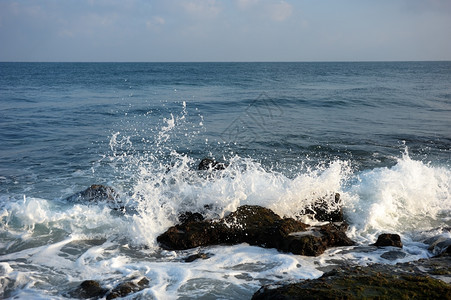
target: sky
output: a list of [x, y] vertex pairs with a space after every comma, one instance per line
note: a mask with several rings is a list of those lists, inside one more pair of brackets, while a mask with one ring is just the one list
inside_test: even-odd
[[0, 0], [0, 61], [79, 62], [125, 62], [282, 61], [390, 61], [451, 60], [451, 0], [237, 0], [33, 0]]

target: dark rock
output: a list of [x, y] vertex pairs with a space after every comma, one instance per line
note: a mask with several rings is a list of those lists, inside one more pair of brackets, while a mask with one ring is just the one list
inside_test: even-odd
[[402, 248], [403, 246], [399, 235], [397, 234], [380, 234], [378, 238], [376, 242], [377, 243], [371, 244], [374, 246], [381, 247], [390, 246]]
[[204, 158], [199, 164], [198, 166], [198, 170], [224, 170], [227, 166], [223, 163], [218, 162], [208, 158]]
[[186, 263], [192, 262], [199, 259], [207, 259], [211, 257], [211, 254], [205, 253], [197, 253], [199, 254], [194, 254], [189, 256], [184, 259], [184, 262], [188, 262]]
[[181, 214], [180, 214], [178, 218], [179, 222], [183, 223], [196, 222], [202, 221], [204, 220], [204, 216], [201, 214], [196, 212], [196, 213], [189, 212], [185, 212]]
[[[260, 288], [252, 297], [253, 300], [272, 299], [451, 299], [451, 286], [448, 284], [425, 273], [420, 270], [429, 269], [434, 260], [427, 260], [413, 263], [409, 263], [393, 265], [371, 265], [366, 267], [346, 266], [341, 267], [325, 274], [320, 278], [312, 280], [305, 280], [300, 282], [277, 286], [271, 285]], [[439, 264], [450, 271], [449, 257], [447, 261], [440, 261]], [[420, 266], [415, 269], [415, 265]], [[443, 274], [444, 270], [440, 272]]]
[[124, 297], [130, 294], [135, 293], [144, 289], [148, 286], [149, 282], [149, 280], [145, 277], [136, 283], [135, 283], [131, 281], [122, 283], [115, 287], [106, 297], [107, 300], [122, 297]]
[[328, 222], [343, 222], [344, 220], [343, 212], [341, 204], [340, 195], [338, 192], [328, 197], [324, 197], [318, 200], [314, 203], [312, 207], [307, 207], [305, 210], [305, 214], [312, 214], [317, 221]]
[[245, 205], [240, 207], [234, 212], [222, 219], [216, 220], [186, 221], [170, 228], [156, 239], [162, 247], [171, 250], [181, 250], [203, 246], [223, 244], [233, 244], [246, 243], [267, 248], [275, 248], [287, 252], [303, 255], [321, 255], [328, 247], [339, 246], [346, 246], [355, 244], [345, 235], [347, 224], [329, 224], [318, 227], [311, 227], [299, 221], [289, 218], [283, 219], [269, 209], [258, 206]]
[[295, 254], [311, 256], [317, 256], [323, 253], [327, 248], [339, 246], [349, 246], [354, 245], [354, 242], [347, 237], [345, 233], [348, 225], [345, 223], [337, 224], [339, 223], [330, 223], [325, 225], [317, 227], [310, 227], [308, 231], [292, 233], [287, 239], [286, 247], [282, 248], [283, 251], [291, 252]]
[[81, 192], [75, 194], [65, 199], [69, 201], [86, 201], [90, 202], [95, 201], [115, 201], [118, 197], [118, 195], [114, 189], [108, 186], [94, 184], [85, 190]]
[[382, 254], [381, 257], [388, 260], [393, 261], [395, 260], [404, 258], [406, 255], [406, 253], [401, 251], [389, 251]]
[[107, 300], [122, 297], [124, 297], [130, 294], [137, 288], [136, 284], [135, 284], [131, 282], [127, 282], [118, 285], [108, 294], [106, 298]]
[[448, 246], [445, 251], [444, 251], [439, 255], [444, 256], [451, 256], [451, 246]]
[[87, 281], [83, 281], [80, 285], [75, 291], [71, 293], [71, 296], [74, 297], [83, 299], [96, 298], [101, 298], [106, 294], [108, 290], [104, 288], [101, 287], [100, 283], [94, 280], [85, 280]]
[[446, 255], [450, 253], [451, 251], [451, 239], [445, 236], [439, 235], [440, 236], [433, 237], [426, 240], [425, 243], [430, 245], [428, 248], [429, 252], [430, 251], [435, 255]]

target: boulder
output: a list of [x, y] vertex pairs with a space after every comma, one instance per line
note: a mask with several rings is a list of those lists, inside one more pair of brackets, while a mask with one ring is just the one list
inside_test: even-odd
[[383, 253], [381, 256], [381, 258], [392, 261], [406, 257], [407, 254], [405, 252], [401, 251], [390, 251]]
[[93, 184], [88, 188], [84, 190], [66, 198], [69, 201], [85, 201], [89, 202], [104, 201], [113, 201], [117, 200], [118, 196], [117, 192], [112, 188], [108, 186], [103, 185]]
[[208, 158], [204, 158], [199, 164], [198, 166], [198, 170], [224, 170], [227, 166], [223, 163], [218, 162]]
[[130, 294], [135, 293], [144, 289], [148, 287], [150, 281], [144, 277], [137, 282], [129, 281], [121, 283], [111, 290], [102, 287], [98, 281], [92, 280], [87, 280], [82, 282], [70, 295], [72, 297], [82, 299], [89, 299], [91, 298], [98, 299], [106, 297], [107, 300], [116, 298], [120, 297], [124, 297]]
[[378, 236], [377, 242], [371, 245], [375, 246], [380, 247], [390, 246], [402, 248], [403, 246], [399, 235], [397, 234], [389, 234], [385, 233]]
[[117, 298], [121, 298], [129, 295], [130, 294], [135, 293], [144, 289], [148, 287], [149, 281], [148, 279], [144, 277], [139, 281], [136, 283], [132, 281], [125, 282], [118, 285], [106, 295], [106, 299], [108, 300]]
[[449, 255], [451, 252], [451, 238], [447, 238], [449, 237], [443, 235], [439, 235], [428, 239], [424, 241], [424, 243], [429, 244], [428, 250], [432, 252], [435, 255]]
[[109, 291], [106, 289], [101, 287], [100, 283], [94, 280], [85, 280], [87, 281], [83, 281], [71, 294], [71, 297], [73, 297], [81, 299], [98, 298], [102, 298]]
[[331, 223], [321, 226], [314, 226], [303, 232], [299, 232], [291, 233], [286, 240], [287, 240], [285, 247], [280, 249], [286, 252], [291, 252], [295, 254], [310, 256], [317, 256], [323, 253], [327, 249], [331, 247], [344, 246], [349, 246], [354, 245], [354, 242], [347, 237], [345, 232], [346, 232], [348, 225], [345, 223]]
[[162, 247], [169, 250], [183, 250], [203, 246], [223, 244], [233, 244], [246, 243], [267, 248], [275, 248], [287, 252], [291, 252], [296, 254], [314, 256], [322, 254], [327, 248], [337, 246], [347, 246], [355, 244], [344, 234], [348, 226], [344, 223], [338, 224], [332, 223], [316, 227], [312, 227], [291, 218], [282, 218], [269, 209], [258, 206], [244, 205], [224, 218], [217, 220], [196, 220], [188, 219], [181, 223], [170, 228], [156, 239]]
[[[311, 280], [306, 280], [295, 283], [276, 285], [264, 286], [255, 293], [252, 298], [253, 300], [274, 299], [451, 299], [451, 286], [443, 281], [432, 277], [408, 264], [388, 265], [371, 265], [366, 267], [354, 266], [343, 266], [324, 274], [320, 278]], [[416, 263], [422, 265], [429, 266], [428, 261]]]

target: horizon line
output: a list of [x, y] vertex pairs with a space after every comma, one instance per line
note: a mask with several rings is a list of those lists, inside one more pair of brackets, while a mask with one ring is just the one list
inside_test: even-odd
[[307, 61], [309, 60], [301, 61], [0, 61], [0, 63], [376, 63], [399, 62], [451, 62], [451, 60], [445, 59], [441, 60], [348, 60], [350, 61], [342, 60], [315, 60]]

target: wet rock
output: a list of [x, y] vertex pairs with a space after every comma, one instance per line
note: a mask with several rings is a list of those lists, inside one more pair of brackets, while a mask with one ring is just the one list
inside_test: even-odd
[[381, 247], [390, 246], [402, 248], [403, 246], [399, 235], [397, 234], [380, 234], [378, 238], [376, 242], [377, 243], [371, 244], [374, 246]]
[[118, 197], [117, 192], [112, 188], [108, 186], [95, 184], [85, 190], [75, 194], [66, 198], [69, 201], [85, 201], [89, 202], [98, 201], [115, 201]]
[[101, 287], [100, 283], [94, 280], [87, 280], [82, 282], [76, 290], [70, 295], [74, 297], [82, 299], [97, 298], [101, 298], [106, 294], [108, 290], [104, 288]]
[[331, 223], [322, 226], [312, 227], [303, 232], [299, 232], [291, 233], [287, 239], [286, 246], [281, 248], [281, 250], [294, 253], [295, 254], [311, 256], [317, 256], [323, 253], [327, 248], [341, 246], [349, 246], [354, 245], [354, 242], [347, 237], [345, 233], [348, 226], [346, 223]]
[[144, 277], [139, 281], [136, 283], [131, 281], [122, 283], [115, 287], [112, 291], [107, 294], [106, 299], [108, 300], [127, 296], [127, 295], [138, 292], [148, 287], [149, 281], [148, 279]]
[[451, 256], [451, 246], [448, 246], [444, 251], [439, 254], [439, 256]]
[[445, 236], [439, 235], [440, 236], [433, 237], [428, 239], [424, 241], [424, 243], [429, 244], [428, 250], [432, 252], [435, 255], [447, 255], [451, 253], [451, 239]]
[[199, 164], [198, 166], [198, 170], [224, 170], [227, 166], [223, 163], [218, 162], [208, 158], [204, 158]]
[[183, 223], [196, 222], [202, 221], [204, 220], [204, 216], [201, 214], [196, 212], [196, 213], [189, 212], [185, 212], [181, 214], [180, 214], [178, 218], [179, 222]]
[[184, 262], [188, 262], [186, 263], [192, 262], [199, 259], [203, 259], [203, 260], [207, 259], [211, 257], [211, 254], [207, 253], [197, 253], [199, 254], [194, 254], [189, 256], [184, 259]]
[[[412, 264], [382, 265], [371, 265], [367, 267], [343, 266], [325, 274], [320, 278], [312, 280], [306, 280], [296, 283], [274, 286], [276, 285], [265, 286], [259, 289], [252, 297], [253, 300], [272, 299], [451, 299], [451, 286], [443, 281], [430, 276], [422, 271], [429, 266], [429, 260], [416, 262], [419, 267], [415, 270]], [[449, 270], [449, 261], [439, 263], [442, 265], [448, 265]]]
[[73, 298], [84, 299], [98, 299], [106, 297], [106, 299], [112, 299], [120, 297], [124, 297], [130, 294], [135, 293], [144, 289], [148, 287], [150, 281], [144, 277], [137, 282], [131, 281], [121, 283], [111, 290], [102, 287], [99, 282], [93, 280], [89, 280], [83, 281], [77, 289], [71, 292], [69, 296]]
[[170, 228], [156, 239], [162, 247], [171, 250], [181, 250], [204, 246], [223, 244], [233, 244], [246, 243], [267, 248], [275, 248], [287, 252], [303, 255], [321, 255], [328, 247], [353, 245], [353, 243], [345, 234], [347, 224], [329, 224], [317, 227], [312, 227], [291, 218], [282, 218], [269, 209], [258, 206], [245, 205], [240, 207], [234, 212], [222, 219], [216, 220], [186, 221]]
[[406, 253], [401, 251], [389, 251], [382, 254], [381, 257], [388, 260], [393, 261], [395, 260], [404, 258], [406, 255]]
[[313, 215], [317, 221], [326, 222], [343, 222], [344, 220], [343, 212], [341, 204], [340, 194], [338, 193], [332, 194], [334, 195], [324, 197], [318, 200], [314, 203], [312, 207], [305, 208], [305, 213]]

